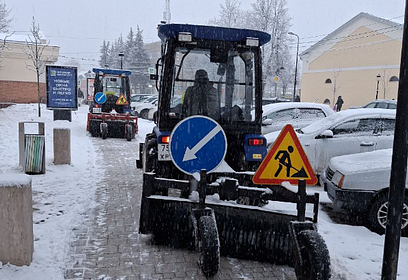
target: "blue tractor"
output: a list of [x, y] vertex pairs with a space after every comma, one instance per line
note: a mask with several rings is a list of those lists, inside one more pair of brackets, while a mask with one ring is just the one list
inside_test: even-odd
[[[252, 181], [253, 175], [267, 154], [266, 139], [261, 135], [262, 115], [262, 66], [261, 49], [270, 39], [270, 34], [254, 30], [183, 24], [164, 24], [159, 26], [158, 33], [162, 43], [161, 56], [156, 63], [156, 74], [152, 75], [159, 93], [158, 110], [153, 131], [146, 135], [145, 142], [140, 144], [137, 166], [143, 169], [143, 190], [141, 206], [140, 233], [151, 233], [157, 243], [200, 250], [202, 270], [207, 277], [218, 272], [220, 254], [243, 258], [289, 264], [294, 266], [299, 279], [330, 279], [330, 259], [326, 245], [316, 229], [318, 196], [302, 196], [303, 202], [314, 204], [314, 215], [298, 220], [298, 216], [271, 210], [265, 206], [272, 201], [299, 202], [298, 195], [278, 186], [255, 185]], [[172, 150], [183, 145], [186, 138], [193, 139], [188, 151], [208, 150], [207, 154], [196, 154], [180, 160], [197, 164], [198, 168], [193, 172], [188, 172], [177, 163], [177, 155]], [[221, 129], [225, 137], [225, 153], [219, 165], [210, 172], [199, 164], [213, 158], [212, 151], [217, 150], [217, 144], [211, 149], [205, 146], [221, 135]], [[196, 130], [212, 131], [204, 138], [197, 137]], [[187, 132], [184, 136], [176, 137], [177, 130], [184, 126]], [[196, 118], [203, 122], [194, 127], [186, 122]], [[215, 125], [205, 123], [210, 118]]]
[[105, 139], [109, 137], [118, 138], [125, 138], [130, 142], [138, 131], [137, 119], [130, 107], [130, 85], [129, 81], [130, 71], [125, 70], [98, 68], [92, 68], [95, 74], [94, 85], [94, 97], [89, 109], [87, 124], [87, 129], [93, 137], [101, 137]]

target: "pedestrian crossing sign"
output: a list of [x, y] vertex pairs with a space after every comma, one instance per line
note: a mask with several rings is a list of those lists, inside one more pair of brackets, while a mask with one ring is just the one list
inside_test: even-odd
[[252, 178], [254, 184], [260, 184], [273, 185], [280, 184], [284, 181], [288, 181], [292, 184], [298, 184], [298, 180], [304, 179], [308, 185], [314, 185], [317, 183], [317, 179], [307, 157], [293, 128], [292, 125], [288, 124], [283, 129], [265, 158]]
[[117, 105], [129, 105], [129, 104], [124, 95], [125, 94], [121, 94], [119, 98], [117, 99], [116, 104]]

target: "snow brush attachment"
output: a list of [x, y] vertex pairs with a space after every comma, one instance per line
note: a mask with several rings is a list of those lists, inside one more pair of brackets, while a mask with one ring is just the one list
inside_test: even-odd
[[[279, 212], [266, 207], [240, 204], [235, 201], [243, 201], [240, 196], [245, 195], [250, 197], [249, 201], [271, 201], [275, 200], [298, 203], [302, 201], [318, 206], [318, 197], [308, 195], [300, 199], [298, 193], [293, 193], [286, 190], [272, 192], [265, 188], [245, 187], [238, 187], [234, 193], [231, 189], [227, 196], [232, 200], [219, 200], [207, 198], [203, 207], [203, 197], [200, 191], [200, 201], [195, 201], [185, 198], [167, 196], [171, 189], [177, 189], [182, 193], [190, 189], [190, 181], [156, 178], [154, 173], [145, 173], [140, 223], [140, 232], [145, 234], [152, 233], [154, 241], [159, 244], [180, 248], [196, 249], [201, 252], [201, 266], [206, 276], [214, 275], [218, 270], [218, 250], [221, 255], [294, 266], [299, 280], [308, 279], [325, 280], [330, 278], [330, 259], [326, 244], [317, 231], [315, 224], [317, 217], [317, 209], [313, 219], [302, 215], [292, 215], [285, 212]], [[215, 184], [205, 184], [207, 193], [213, 194], [215, 190], [210, 190]], [[299, 222], [299, 216], [303, 218]]]

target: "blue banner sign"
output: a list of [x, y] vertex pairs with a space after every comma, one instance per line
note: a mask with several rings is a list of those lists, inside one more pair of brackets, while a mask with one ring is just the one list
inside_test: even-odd
[[46, 75], [47, 97], [47, 109], [58, 109], [77, 110], [78, 105], [77, 92], [77, 67], [61, 66], [46, 66]]

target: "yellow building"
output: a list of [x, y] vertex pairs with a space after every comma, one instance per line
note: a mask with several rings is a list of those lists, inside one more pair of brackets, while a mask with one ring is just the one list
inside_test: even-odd
[[329, 98], [332, 108], [339, 95], [344, 99], [343, 110], [355, 105], [363, 105], [375, 99], [397, 99], [397, 94], [402, 42], [403, 25], [365, 13], [360, 13], [349, 21], [305, 51], [300, 55], [302, 62], [302, 74], [301, 101], [322, 103]]
[[[10, 35], [1, 33], [0, 36], [1, 41], [0, 46], [0, 102], [9, 103], [33, 103], [38, 102], [37, 81], [37, 74], [33, 66], [33, 61], [29, 57], [28, 52], [27, 42], [31, 42], [29, 38], [25, 35]], [[51, 65], [57, 62], [60, 46], [52, 46], [47, 44], [46, 40], [42, 37], [38, 48], [42, 50], [41, 55], [42, 60], [44, 60], [44, 64]], [[40, 76], [40, 91], [42, 103], [46, 103], [45, 75], [43, 72]], [[45, 73], [45, 66], [43, 70]]]

